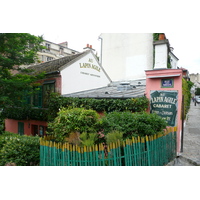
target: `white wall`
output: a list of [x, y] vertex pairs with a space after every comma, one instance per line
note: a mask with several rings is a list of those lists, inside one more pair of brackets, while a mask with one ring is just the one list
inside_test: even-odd
[[177, 69], [178, 61], [178, 59], [172, 54], [174, 53], [169, 52], [170, 59], [171, 63], [172, 69]]
[[61, 71], [62, 81], [62, 89], [61, 87], [62, 94], [68, 94], [97, 88], [107, 86], [110, 82], [109, 78], [106, 76], [103, 70], [91, 52], [85, 56], [69, 66], [65, 68]]
[[154, 69], [165, 68], [167, 68], [168, 52], [168, 48], [166, 43], [161, 44], [155, 45], [155, 60]]
[[102, 33], [101, 36], [103, 44], [102, 47], [102, 65], [110, 77], [113, 81], [145, 78], [146, 76], [144, 71], [153, 69], [153, 33]]

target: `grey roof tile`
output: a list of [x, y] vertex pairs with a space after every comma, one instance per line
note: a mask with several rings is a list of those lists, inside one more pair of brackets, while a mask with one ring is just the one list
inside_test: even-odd
[[121, 98], [119, 99], [128, 98], [133, 98], [140, 97], [144, 96], [146, 86], [142, 85], [144, 86], [139, 86], [130, 90], [120, 91], [117, 90], [117, 87], [113, 86], [109, 86], [95, 89], [86, 91], [78, 92], [69, 94], [61, 95], [65, 97], [70, 97], [87, 98]]

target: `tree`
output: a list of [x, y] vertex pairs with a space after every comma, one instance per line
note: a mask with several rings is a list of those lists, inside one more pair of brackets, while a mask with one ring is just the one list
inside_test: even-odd
[[[19, 65], [26, 65], [37, 62], [37, 52], [45, 48], [40, 44], [43, 40], [42, 36], [36, 36], [26, 33], [0, 33], [0, 108], [3, 108], [7, 106], [22, 105], [20, 104], [24, 101], [23, 97], [24, 95], [33, 92], [35, 85], [34, 83], [36, 80], [41, 78], [41, 75], [36, 76], [32, 76], [22, 72], [28, 72], [20, 68]], [[21, 71], [19, 72], [21, 73], [13, 74], [13, 70]]]
[[200, 95], [200, 88], [196, 88], [195, 95]]

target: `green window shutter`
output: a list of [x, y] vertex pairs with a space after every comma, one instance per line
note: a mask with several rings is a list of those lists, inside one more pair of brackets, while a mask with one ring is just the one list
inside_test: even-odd
[[40, 91], [39, 89], [38, 94], [38, 107], [41, 108], [42, 108], [42, 95], [43, 93], [42, 86], [39, 86]]
[[18, 122], [18, 134], [20, 135], [24, 135], [24, 123], [22, 122]]
[[27, 93], [26, 100], [26, 104], [29, 105], [31, 104], [31, 96], [28, 94]]

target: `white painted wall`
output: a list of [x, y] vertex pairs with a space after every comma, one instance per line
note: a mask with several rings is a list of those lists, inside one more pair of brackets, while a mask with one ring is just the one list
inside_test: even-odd
[[102, 38], [102, 65], [110, 77], [113, 81], [126, 80], [146, 78], [145, 70], [149, 70], [153, 69], [153, 33], [102, 33], [100, 37]]
[[166, 43], [162, 44], [155, 45], [155, 60], [154, 69], [165, 68], [167, 68], [168, 51], [168, 48]]
[[81, 91], [93, 89], [106, 86], [110, 83], [110, 79], [107, 77], [102, 68], [97, 61], [91, 52], [85, 56], [69, 66], [61, 70], [62, 82], [62, 89], [61, 87], [62, 94], [68, 94]]
[[173, 53], [169, 52], [170, 59], [171, 63], [172, 69], [177, 69], [178, 61], [178, 60], [174, 55]]

